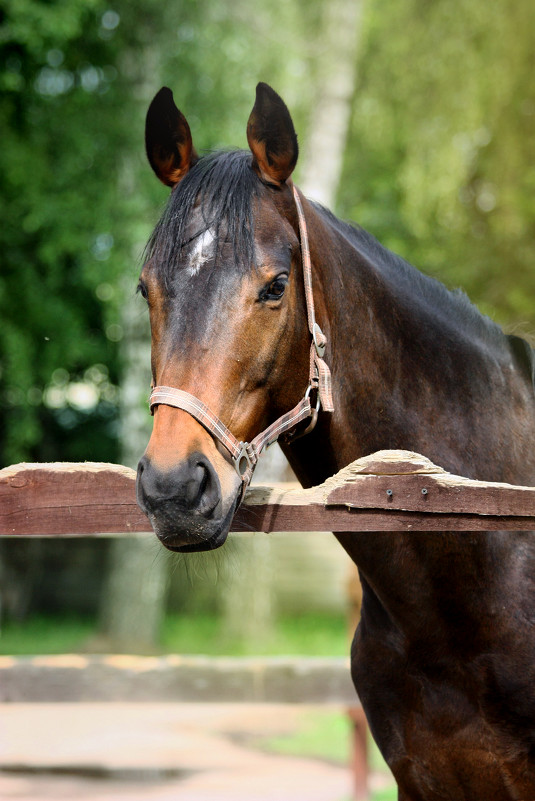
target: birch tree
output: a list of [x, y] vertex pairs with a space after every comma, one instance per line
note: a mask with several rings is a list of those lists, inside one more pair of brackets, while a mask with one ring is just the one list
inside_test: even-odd
[[300, 186], [306, 195], [331, 209], [335, 205], [348, 133], [357, 73], [357, 65], [363, 5], [363, 0], [331, 0], [321, 5], [321, 36], [315, 43], [317, 50], [317, 59], [314, 65], [314, 99], [299, 168]]

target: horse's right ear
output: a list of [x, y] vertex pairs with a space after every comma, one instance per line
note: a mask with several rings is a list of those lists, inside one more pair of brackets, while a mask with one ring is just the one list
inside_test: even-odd
[[247, 139], [253, 155], [253, 166], [263, 181], [280, 186], [289, 178], [297, 162], [298, 152], [297, 138], [289, 111], [281, 98], [271, 87], [264, 83], [258, 83], [256, 91], [256, 100], [247, 124]]
[[199, 159], [193, 146], [191, 132], [186, 119], [174, 104], [172, 91], [165, 86], [155, 96], [147, 112], [145, 131], [145, 140], [147, 156], [152, 168], [160, 180], [167, 186], [174, 187], [186, 174], [190, 168]]

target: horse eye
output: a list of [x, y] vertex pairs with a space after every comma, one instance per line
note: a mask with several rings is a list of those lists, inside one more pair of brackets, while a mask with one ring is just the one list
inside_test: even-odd
[[142, 295], [142, 296], [146, 301], [148, 298], [148, 294], [147, 289], [144, 283], [140, 281], [138, 284], [136, 291], [137, 292]]
[[261, 293], [261, 300], [279, 300], [284, 294], [288, 281], [288, 277], [285, 275], [280, 275], [267, 286]]

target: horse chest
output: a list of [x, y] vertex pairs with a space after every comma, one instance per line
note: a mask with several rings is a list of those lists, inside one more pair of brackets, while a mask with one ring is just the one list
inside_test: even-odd
[[535, 720], [534, 642], [529, 633], [532, 626], [527, 622], [520, 628], [515, 617], [491, 613], [493, 621], [482, 633], [474, 630], [471, 642], [469, 632], [455, 631], [455, 627], [436, 619], [434, 633], [429, 629], [427, 639], [417, 641], [401, 631], [386, 612], [370, 599], [368, 590], [368, 610], [364, 600], [363, 623], [356, 637], [352, 653], [353, 677], [375, 737], [398, 782], [401, 792], [400, 799], [435, 801], [456, 798], [469, 800], [535, 798], [535, 767], [531, 755], [535, 734], [531, 721]]

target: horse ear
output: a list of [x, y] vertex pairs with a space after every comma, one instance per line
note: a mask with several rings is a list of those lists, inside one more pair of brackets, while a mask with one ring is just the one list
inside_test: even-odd
[[199, 159], [193, 146], [191, 132], [186, 119], [174, 104], [172, 91], [164, 86], [155, 96], [147, 112], [145, 131], [145, 140], [147, 156], [152, 168], [158, 177], [165, 185], [173, 187], [184, 177], [190, 168]]
[[297, 138], [289, 111], [280, 96], [270, 87], [264, 83], [258, 83], [256, 90], [256, 100], [247, 124], [247, 137], [250, 148], [253, 154], [253, 166], [263, 180], [269, 183], [280, 185], [287, 180], [295, 167], [298, 155], [298, 149]]

